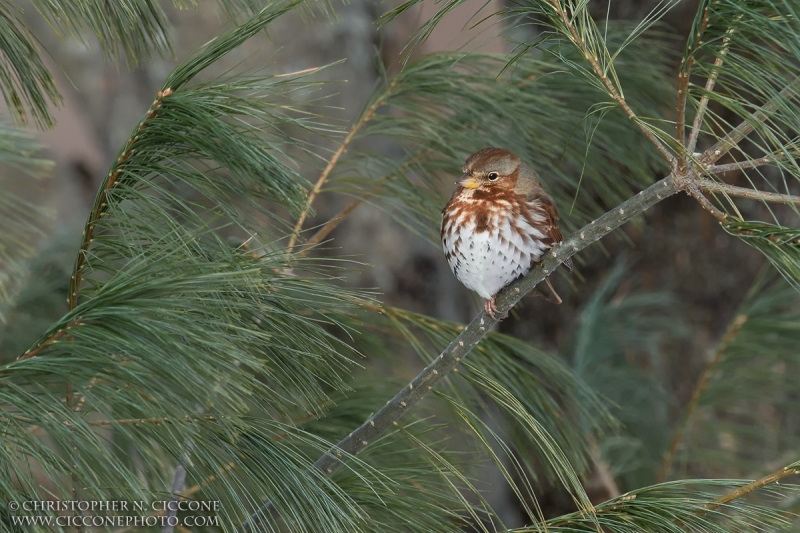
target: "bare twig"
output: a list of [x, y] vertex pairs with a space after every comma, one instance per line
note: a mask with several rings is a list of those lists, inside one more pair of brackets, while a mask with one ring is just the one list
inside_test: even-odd
[[302, 229], [303, 224], [309, 213], [313, 203], [337, 163], [364, 124], [369, 121], [383, 104], [390, 94], [397, 82], [396, 77], [364, 112], [359, 119], [351, 128], [346, 136], [323, 170], [314, 186], [309, 194], [306, 205], [298, 218], [287, 246], [287, 255], [291, 253]]
[[800, 205], [800, 197], [792, 195], [768, 192], [747, 188], [730, 185], [723, 183], [716, 182], [710, 179], [702, 178], [699, 183], [700, 188], [712, 193], [763, 201], [775, 203], [780, 203], [792, 205]]
[[[345, 464], [348, 458], [358, 454], [388, 430], [435, 386], [445, 379], [497, 321], [482, 311], [450, 344], [439, 356], [391, 399], [377, 412], [314, 463], [314, 467], [326, 475], [331, 475]], [[641, 214], [655, 204], [681, 190], [682, 184], [671, 174], [605, 214], [548, 252], [540, 266], [533, 270], [524, 278], [510, 285], [500, 293], [497, 299], [497, 307], [500, 315], [507, 313], [516, 303], [549, 275], [565, 260], [605, 236], [631, 219]], [[276, 511], [268, 501], [240, 526], [240, 530], [246, 532], [265, 531], [267, 519]]]
[[[688, 96], [688, 91], [689, 79], [693, 65], [695, 51], [702, 41], [702, 37], [708, 25], [709, 8], [707, 4], [702, 13], [700, 27], [694, 37], [693, 43], [689, 51], [687, 64], [681, 66], [680, 84], [682, 85], [682, 91], [679, 91], [678, 98], [678, 103], [677, 130], [679, 137], [679, 145], [684, 147], [683, 138], [685, 135], [685, 118], [686, 103]], [[693, 137], [697, 126], [698, 116], [696, 113], [695, 120], [691, 134]], [[696, 138], [692, 141], [690, 140], [689, 145], [695, 146]], [[685, 153], [691, 154], [693, 149], [687, 149]], [[693, 38], [690, 34], [689, 39]]]
[[[781, 99], [792, 99], [800, 86], [800, 76], [780, 92], [778, 96], [770, 100], [752, 114], [752, 121], [745, 120], [728, 133], [713, 146], [704, 151], [696, 161], [702, 169], [714, 168], [713, 163], [727, 153], [755, 129], [755, 122], [763, 122], [779, 107]], [[691, 195], [707, 210], [721, 222], [726, 221], [727, 215], [714, 207], [701, 191], [701, 189], [711, 192], [713, 188], [719, 192], [728, 194], [732, 196], [751, 197], [767, 201], [780, 201], [784, 203], [794, 203], [789, 195], [779, 195], [771, 193], [762, 193], [724, 184], [718, 184], [710, 180], [703, 179], [691, 169], [687, 169], [690, 173], [681, 175], [685, 181], [684, 189]]]
[[729, 325], [721, 340], [694, 388], [693, 394], [684, 412], [683, 416], [674, 433], [673, 438], [665, 456], [657, 479], [658, 483], [664, 481], [670, 470], [676, 452], [685, 432], [687, 426], [698, 406], [700, 398], [705, 391], [710, 380], [722, 359], [727, 348], [737, 336], [748, 317], [744, 315], [737, 315]]
[[777, 157], [773, 155], [751, 160], [732, 163], [719, 165], [713, 165], [709, 166], [704, 170], [708, 173], [712, 174], [723, 173], [736, 170], [740, 171], [747, 169], [756, 168], [763, 165], [774, 164], [776, 161]]

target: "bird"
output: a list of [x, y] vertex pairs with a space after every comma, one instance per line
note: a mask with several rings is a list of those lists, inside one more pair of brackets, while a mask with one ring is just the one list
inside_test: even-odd
[[[484, 148], [469, 156], [463, 167], [463, 173], [451, 198], [442, 211], [441, 239], [444, 253], [451, 270], [460, 282], [483, 298], [485, 312], [494, 319], [499, 320], [496, 304], [496, 295], [507, 285], [526, 274], [539, 262], [546, 251], [564, 239], [558, 226], [559, 215], [555, 203], [542, 186], [534, 169], [511, 151], [501, 148]], [[546, 277], [557, 303], [562, 302]], [[573, 263], [568, 259], [562, 263], [571, 271]]]

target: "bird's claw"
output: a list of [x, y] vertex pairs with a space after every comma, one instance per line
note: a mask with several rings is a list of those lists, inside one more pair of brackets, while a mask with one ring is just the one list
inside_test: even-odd
[[499, 311], [496, 306], [496, 296], [492, 297], [484, 302], [484, 310], [489, 316], [495, 320], [500, 321], [508, 317], [508, 313], [499, 314]]

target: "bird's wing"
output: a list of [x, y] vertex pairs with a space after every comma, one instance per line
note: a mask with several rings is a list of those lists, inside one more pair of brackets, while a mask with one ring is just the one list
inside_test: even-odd
[[[555, 204], [551, 197], [546, 194], [542, 194], [538, 197], [543, 207], [543, 210], [547, 219], [547, 233], [551, 240], [553, 245], [557, 244], [563, 241], [563, 237], [559, 227], [558, 226], [559, 215]], [[571, 258], [569, 258], [563, 262], [564, 265], [571, 273], [573, 265]]]

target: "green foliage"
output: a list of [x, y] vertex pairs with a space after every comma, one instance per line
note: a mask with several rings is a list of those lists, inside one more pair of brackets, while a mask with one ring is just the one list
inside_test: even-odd
[[[764, 529], [783, 529], [790, 525], [794, 517], [789, 513], [785, 513], [765, 505], [740, 500], [722, 504], [716, 502], [719, 490], [732, 490], [742, 486], [744, 482], [725, 480], [685, 480], [656, 485], [629, 492], [622, 496], [600, 504], [596, 510], [596, 522], [576, 513], [549, 520], [547, 530], [560, 532], [595, 531], [597, 522], [604, 529], [621, 532], [650, 531], [661, 533], [677, 533], [689, 530], [707, 533], [741, 532]], [[765, 496], [774, 500], [789, 497], [797, 488], [790, 486], [766, 492]], [[514, 531], [519, 533], [538, 531], [540, 529], [522, 528]]]
[[[333, 176], [330, 190], [355, 195], [382, 182], [384, 192], [377, 201], [398, 213], [401, 220], [436, 243], [441, 207], [446, 201], [437, 190], [432, 178], [462, 167], [465, 156], [487, 146], [505, 146], [533, 164], [559, 205], [565, 228], [575, 229], [652, 182], [652, 170], [663, 165], [621, 111], [597, 104], [603, 93], [571, 75], [555, 57], [519, 57], [509, 69], [506, 57], [498, 55], [438, 53], [415, 60], [377, 92], [372, 101], [383, 104], [388, 112], [377, 114], [358, 131], [358, 136], [386, 136], [400, 143], [407, 155], [403, 160], [381, 160], [370, 153], [358, 154], [344, 162]], [[625, 67], [623, 79], [632, 86], [630, 99], [649, 114], [657, 115], [667, 100], [667, 58], [658, 42], [643, 40], [630, 47], [619, 61]], [[608, 32], [622, 40], [624, 27]]]
[[[754, 151], [734, 149], [737, 161], [769, 156], [773, 165], [780, 169], [780, 180], [776, 185], [757, 169], [750, 172], [750, 178], [771, 188], [787, 190], [790, 183], [800, 177], [800, 169], [796, 162], [796, 133], [800, 118], [797, 106], [792, 102], [797, 92], [800, 71], [794, 59], [800, 49], [800, 9], [795, 3], [769, 0], [748, 2], [745, 6], [736, 1], [723, 0], [712, 2], [703, 2], [694, 22], [693, 39], [688, 43], [684, 59], [684, 70], [690, 69], [699, 81], [689, 86], [689, 103], [698, 107], [700, 98], [708, 98], [717, 105], [708, 108], [703, 121], [703, 134], [716, 141], [741, 121], [756, 130], [749, 139]], [[760, 118], [758, 110], [767, 101], [771, 109], [768, 122]], [[717, 80], [713, 90], [709, 91], [701, 80], [712, 77]]]
[[770, 262], [787, 281], [796, 289], [800, 290], [800, 230], [754, 221], [749, 222], [733, 220], [724, 226], [729, 233], [738, 237], [764, 254]]
[[53, 122], [48, 105], [60, 103], [61, 99], [53, 79], [42, 62], [32, 37], [7, 5], [0, 5], [0, 46], [3, 56], [0, 62], [0, 86], [6, 106], [15, 122], [26, 123], [28, 111], [39, 126], [52, 126]]
[[624, 487], [639, 487], [653, 482], [669, 438], [669, 396], [662, 378], [663, 356], [670, 344], [686, 336], [688, 330], [675, 297], [667, 292], [640, 292], [633, 290], [635, 282], [628, 278], [633, 268], [620, 261], [593, 294], [580, 313], [576, 329], [567, 352], [572, 368], [596, 393], [610, 401], [614, 405], [613, 413], [622, 425], [621, 431], [606, 437], [598, 443], [600, 454], [612, 468], [612, 473]]
[[[489, 451], [499, 444], [503, 453], [490, 452], [491, 459], [500, 466], [510, 458], [514, 464], [514, 476], [504, 473], [505, 479], [519, 496], [536, 500], [529, 477], [535, 478], [542, 473], [541, 464], [550, 465], [543, 473], [547, 478], [559, 481], [570, 493], [578, 506], [587, 509], [591, 508], [580, 481], [580, 474], [588, 468], [589, 436], [609, 429], [613, 420], [597, 396], [555, 358], [519, 340], [491, 332], [475, 350], [474, 356], [464, 364], [465, 371], [457, 374], [464, 379], [451, 379], [448, 390], [442, 392], [451, 409], [461, 418]], [[425, 363], [430, 362], [430, 354], [440, 352], [460, 329], [458, 325], [397, 309], [386, 309], [386, 314], [394, 326], [414, 348]], [[498, 412], [497, 424], [507, 429], [508, 435], [502, 439], [481, 418]], [[529, 452], [517, 457], [512, 456], [511, 447]], [[542, 518], [529, 510], [530, 520]]]
[[725, 471], [742, 477], [773, 467], [771, 458], [794, 457], [799, 443], [792, 429], [798, 418], [795, 378], [800, 364], [796, 347], [800, 341], [800, 299], [795, 291], [780, 280], [759, 279], [754, 284], [734, 319], [741, 323], [734, 336], [722, 349], [713, 363], [712, 372], [698, 399], [697, 409], [686, 423], [686, 432], [674, 463], [678, 474], [690, 469], [711, 476]]
[[[43, 235], [43, 229], [49, 221], [48, 213], [28, 199], [24, 193], [23, 179], [41, 186], [45, 181], [53, 164], [40, 156], [41, 146], [35, 142], [27, 131], [0, 123], [0, 189], [4, 190], [0, 198], [0, 279], [0, 326], [6, 322], [6, 314], [15, 301], [27, 270], [27, 262], [35, 255], [37, 242]], [[28, 189], [40, 192], [39, 187], [31, 187]]]
[[[62, 39], [74, 39], [87, 42], [87, 34], [93, 34], [106, 58], [116, 60], [124, 58], [131, 66], [155, 54], [165, 55], [172, 54], [171, 25], [159, 0], [118, 0], [111, 2], [99, 0], [32, 0], [32, 6]], [[4, 57], [0, 64], [0, 89], [16, 123], [27, 123], [29, 113], [39, 127], [52, 127], [54, 123], [49, 106], [61, 104], [61, 98], [52, 76], [41, 60], [40, 47], [34, 36], [30, 34], [19, 16], [21, 10], [4, 2], [0, 7], [0, 47]], [[250, 16], [258, 11], [261, 3], [250, 0], [219, 1], [220, 8], [234, 20]], [[173, 5], [180, 9], [197, 7], [195, 0], [173, 0]]]

